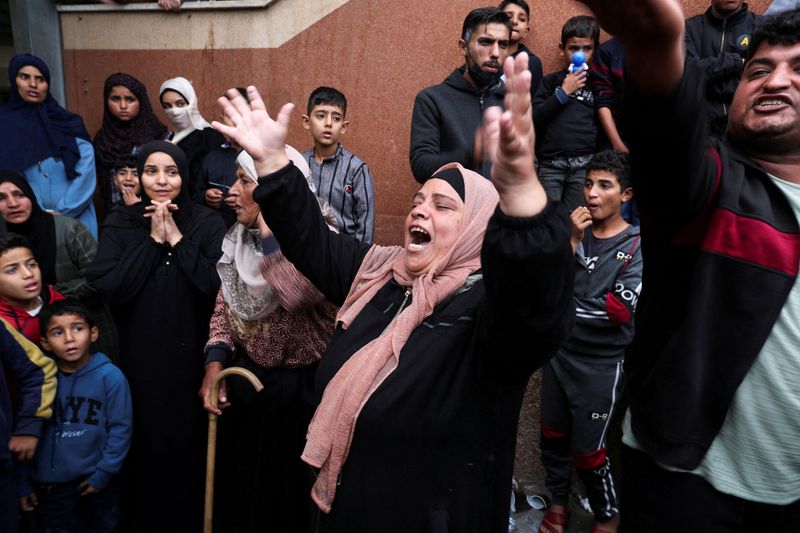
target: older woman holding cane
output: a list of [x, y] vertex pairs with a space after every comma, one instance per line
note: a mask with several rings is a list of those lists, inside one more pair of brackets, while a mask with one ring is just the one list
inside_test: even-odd
[[[244, 151], [237, 158], [236, 178], [226, 201], [235, 211], [237, 222], [226, 233], [217, 269], [222, 283], [211, 320], [206, 360], [205, 378], [200, 392], [206, 411], [222, 416], [220, 422], [218, 485], [214, 531], [240, 533], [270, 531], [285, 533], [306, 533], [311, 530], [314, 516], [308, 494], [313, 482], [311, 472], [301, 459], [308, 424], [313, 413], [313, 379], [317, 364], [332, 334], [336, 309], [295, 268], [283, 255], [252, 196], [257, 184], [257, 177], [252, 158]], [[219, 408], [212, 404], [212, 384], [225, 365], [251, 370], [265, 386], [262, 392], [255, 393], [250, 383], [240, 378], [226, 380], [227, 390], [221, 389]], [[287, 145], [287, 154], [294, 163], [305, 166], [304, 175], [309, 176], [307, 164], [299, 152]], [[330, 223], [336, 226], [332, 210], [326, 205]]]
[[316, 372], [317, 409], [309, 427], [303, 459], [319, 471], [311, 496], [321, 511], [319, 532], [500, 532], [506, 530], [517, 420], [528, 376], [553, 354], [572, 327], [573, 314], [569, 215], [559, 203], [549, 203], [533, 168], [534, 129], [531, 119], [527, 57], [523, 55], [504, 64], [508, 85], [504, 112], [497, 108], [487, 110], [478, 153], [487, 153], [493, 163], [492, 182], [455, 164], [444, 166], [416, 192], [406, 221], [404, 247], [370, 246], [329, 231], [301, 174], [289, 162], [283, 150], [292, 104], [285, 105], [273, 122], [255, 87], [248, 88], [249, 103], [232, 90], [220, 103], [235, 126], [213, 125], [253, 155], [260, 183], [253, 194], [287, 258], [334, 303], [341, 305], [334, 333]]

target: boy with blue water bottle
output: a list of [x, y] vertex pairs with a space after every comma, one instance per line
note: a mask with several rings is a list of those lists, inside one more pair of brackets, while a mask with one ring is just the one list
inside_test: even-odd
[[[544, 77], [533, 101], [534, 120], [537, 136], [536, 152], [539, 163], [539, 178], [550, 199], [563, 201], [570, 212], [583, 203], [582, 191], [586, 168], [596, 150], [598, 129], [596, 120], [594, 95], [588, 82], [589, 74], [588, 64], [599, 45], [599, 27], [596, 20], [589, 16], [577, 16], [569, 19], [562, 28], [560, 47], [564, 60], [565, 68]], [[583, 55], [583, 61], [576, 61], [579, 55]]]

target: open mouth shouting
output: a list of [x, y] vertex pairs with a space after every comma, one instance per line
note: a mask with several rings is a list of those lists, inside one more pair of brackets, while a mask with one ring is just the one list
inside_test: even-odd
[[773, 95], [762, 97], [757, 99], [753, 108], [756, 111], [762, 113], [769, 113], [781, 110], [789, 106], [790, 104], [789, 99], [782, 95]]
[[409, 242], [408, 247], [409, 251], [420, 251], [427, 247], [431, 241], [431, 237], [427, 231], [419, 226], [413, 225], [409, 228]]

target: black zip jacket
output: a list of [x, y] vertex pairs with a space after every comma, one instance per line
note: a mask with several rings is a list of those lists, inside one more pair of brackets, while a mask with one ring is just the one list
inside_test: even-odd
[[[375, 533], [499, 533], [507, 531], [518, 413], [529, 376], [555, 352], [572, 327], [573, 258], [569, 244], [570, 222], [562, 203], [550, 203], [541, 214], [530, 218], [511, 218], [497, 210], [486, 230], [482, 251], [482, 270], [473, 274], [462, 288], [440, 303], [412, 334], [400, 352], [399, 365], [366, 402], [356, 422], [353, 438], [330, 514], [321, 516], [320, 532]], [[369, 246], [350, 237], [330, 232], [324, 224], [317, 203], [298, 170], [290, 165], [262, 179], [253, 194], [287, 258], [335, 304], [342, 305]], [[318, 400], [331, 379], [353, 353], [382, 333], [401, 307], [407, 306], [414, 296], [391, 280], [370, 301], [346, 331], [338, 325], [316, 373], [316, 387]]]
[[687, 59], [697, 59], [706, 71], [706, 96], [709, 102], [707, 115], [714, 133], [721, 133], [725, 129], [729, 106], [742, 72], [743, 58], [747, 52], [752, 33], [760, 17], [749, 10], [747, 4], [743, 4], [739, 11], [726, 19], [720, 19], [714, 16], [711, 7], [703, 14], [688, 18], [685, 24], [686, 29], [685, 40]]
[[540, 85], [533, 103], [534, 122], [536, 129], [537, 144], [536, 151], [540, 162], [551, 159], [589, 155], [596, 151], [598, 129], [595, 114], [594, 94], [591, 89], [593, 76], [590, 72], [586, 85], [568, 97], [566, 103], [562, 103], [555, 95], [556, 88], [560, 88], [567, 74], [565, 69], [545, 76]]
[[633, 434], [644, 449], [661, 464], [691, 470], [699, 464], [723, 424], [733, 396], [761, 350], [795, 282], [800, 261], [800, 228], [788, 200], [762, 169], [732, 144], [709, 137], [707, 122], [695, 119], [707, 109], [703, 90], [706, 72], [701, 63], [689, 60], [679, 89], [671, 97], [663, 98], [629, 92], [627, 111], [631, 133], [632, 174], [642, 221], [643, 287], [636, 313], [636, 335], [625, 368]]
[[440, 84], [423, 89], [416, 97], [412, 115], [410, 145], [410, 162], [413, 175], [419, 183], [423, 183], [445, 164], [455, 162], [488, 178], [490, 174], [491, 165], [487, 158], [482, 164], [476, 163], [473, 152], [475, 140], [475, 133], [481, 123], [484, 110], [492, 106], [502, 106], [505, 90], [502, 81], [482, 93], [464, 77], [464, 67], [455, 70]]

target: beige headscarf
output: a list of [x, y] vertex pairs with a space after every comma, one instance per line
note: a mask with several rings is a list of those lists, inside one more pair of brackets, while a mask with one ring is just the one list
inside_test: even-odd
[[[223, 297], [229, 308], [239, 318], [250, 321], [260, 319], [270, 314], [280, 305], [272, 287], [262, 273], [263, 252], [258, 230], [249, 228], [237, 222], [227, 231], [222, 244], [222, 254], [216, 266], [221, 282]], [[307, 180], [310, 189], [315, 193], [315, 188], [310, 178], [310, 170], [304, 158], [295, 148], [285, 145], [286, 155], [299, 169]], [[246, 151], [240, 151], [236, 161], [255, 184], [259, 182], [252, 157]]]
[[499, 197], [491, 182], [478, 174], [453, 163], [441, 168], [437, 173], [450, 168], [458, 169], [463, 177], [465, 202], [462, 222], [456, 242], [445, 255], [434, 264], [426, 274], [415, 279], [409, 277], [405, 269], [403, 248], [373, 246], [364, 259], [348, 296], [337, 317], [343, 328], [347, 328], [383, 285], [393, 277], [401, 284], [412, 287], [413, 296], [412, 303], [394, 319], [381, 335], [353, 354], [328, 384], [309, 427], [306, 446], [302, 456], [303, 461], [322, 469], [312, 489], [312, 498], [323, 512], [329, 512], [335, 496], [337, 479], [349, 451], [357, 417], [372, 394], [397, 367], [400, 353], [412, 332], [431, 314], [435, 306], [463, 285], [470, 274], [480, 268], [480, 253], [487, 224], [497, 205]]

